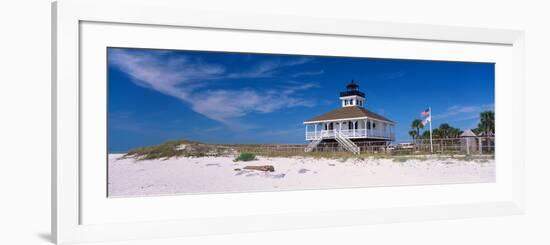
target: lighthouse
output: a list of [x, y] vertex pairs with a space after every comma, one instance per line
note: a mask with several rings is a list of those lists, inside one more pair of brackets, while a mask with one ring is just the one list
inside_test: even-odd
[[375, 141], [385, 143], [395, 140], [394, 127], [395, 129], [395, 122], [383, 116], [368, 110], [365, 107], [366, 99], [365, 94], [359, 90], [359, 85], [353, 80], [346, 85], [346, 89], [339, 94], [339, 98], [341, 102], [341, 107], [314, 117], [304, 121], [305, 128], [305, 139], [310, 142], [305, 150], [306, 152], [314, 150], [318, 145], [324, 141], [335, 141], [339, 143], [343, 149], [359, 154], [361, 149], [355, 144], [358, 142]]
[[341, 92], [340, 95], [340, 99], [342, 103], [342, 107], [355, 106], [363, 106], [365, 102], [365, 95], [363, 92], [359, 91], [359, 85], [356, 84], [354, 80], [352, 80], [346, 87], [346, 91]]

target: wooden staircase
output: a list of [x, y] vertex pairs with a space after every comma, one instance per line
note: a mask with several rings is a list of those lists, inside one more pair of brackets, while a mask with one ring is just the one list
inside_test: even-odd
[[340, 133], [336, 133], [335, 136], [335, 140], [346, 150], [351, 152], [355, 154], [360, 154], [360, 148], [356, 145], [349, 139], [340, 135]]
[[305, 152], [309, 152], [313, 151], [318, 144], [323, 140], [322, 137], [321, 138], [311, 141], [304, 150]]

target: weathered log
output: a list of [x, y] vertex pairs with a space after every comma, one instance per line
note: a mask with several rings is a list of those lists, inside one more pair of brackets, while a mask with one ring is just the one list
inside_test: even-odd
[[275, 171], [274, 166], [270, 165], [263, 165], [261, 166], [245, 166], [243, 169], [253, 170], [269, 172], [273, 172]]

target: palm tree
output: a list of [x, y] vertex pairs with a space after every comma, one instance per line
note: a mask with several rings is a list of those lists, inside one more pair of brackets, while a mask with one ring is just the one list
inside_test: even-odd
[[418, 136], [419, 134], [420, 136], [420, 129], [423, 129], [424, 126], [421, 120], [419, 119], [415, 119], [414, 121], [413, 119], [412, 125], [412, 129], [416, 130]]
[[408, 132], [409, 134], [413, 139], [413, 141], [416, 141], [417, 135], [418, 137], [417, 131], [413, 130], [411, 130]]
[[416, 138], [421, 135], [420, 132], [420, 128], [421, 130], [424, 126], [421, 120], [420, 119], [416, 119], [412, 121], [411, 128], [416, 131], [415, 135], [417, 135], [413, 138], [417, 139]]
[[[436, 128], [432, 130], [432, 137], [435, 138], [442, 138], [442, 136], [441, 132], [439, 128]], [[428, 136], [429, 138], [429, 133]]]
[[[424, 131], [422, 135], [422, 138], [425, 139], [429, 139], [430, 137], [430, 132], [428, 131]], [[434, 131], [435, 133], [435, 130]]]
[[439, 134], [441, 138], [448, 138], [450, 133], [451, 133], [452, 129], [452, 128], [448, 123], [444, 123], [439, 126]]
[[[439, 144], [440, 144], [444, 147], [445, 147], [449, 144], [448, 139], [454, 139], [459, 138], [462, 131], [458, 128], [453, 127], [447, 123], [443, 123], [437, 128], [433, 129], [433, 138], [438, 139], [439, 139]], [[429, 133], [427, 135], [429, 138]], [[455, 141], [457, 140], [452, 140]]]
[[462, 133], [462, 131], [458, 128], [451, 127], [449, 131], [449, 137], [452, 138], [459, 138]]
[[494, 134], [495, 127], [494, 112], [492, 111], [485, 111], [480, 113], [480, 121], [478, 124], [478, 131], [479, 131], [485, 134], [485, 136], [490, 136], [488, 135]]

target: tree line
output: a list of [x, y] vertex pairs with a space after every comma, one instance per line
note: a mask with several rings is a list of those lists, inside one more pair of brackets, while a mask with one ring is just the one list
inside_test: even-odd
[[[479, 120], [477, 128], [471, 130], [477, 135], [480, 136], [493, 136], [495, 128], [494, 111], [484, 111], [480, 113]], [[454, 127], [447, 123], [442, 123], [436, 128], [432, 128], [432, 137], [435, 139], [441, 139], [458, 138], [464, 132], [459, 128]], [[430, 132], [425, 127], [428, 125], [424, 125], [420, 119], [414, 119], [411, 124], [411, 130], [407, 133], [412, 137], [413, 141], [420, 139], [430, 139]]]

